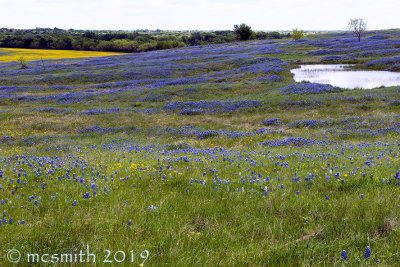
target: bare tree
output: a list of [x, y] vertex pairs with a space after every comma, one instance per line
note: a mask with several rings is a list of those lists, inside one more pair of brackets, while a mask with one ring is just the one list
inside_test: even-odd
[[361, 18], [357, 18], [359, 19], [350, 19], [350, 21], [348, 24], [348, 29], [357, 37], [359, 42], [361, 41], [361, 36], [366, 30], [367, 26], [363, 19]]

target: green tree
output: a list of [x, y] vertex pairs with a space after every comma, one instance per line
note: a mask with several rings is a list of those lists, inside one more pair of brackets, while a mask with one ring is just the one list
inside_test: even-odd
[[278, 32], [269, 32], [268, 34], [268, 38], [275, 39], [281, 39], [282, 37], [280, 33]]
[[251, 29], [251, 27], [243, 23], [239, 25], [234, 25], [234, 29], [233, 30], [236, 36], [236, 39], [243, 41], [245, 40], [249, 40], [253, 34], [253, 32]]
[[295, 30], [294, 28], [291, 34], [291, 37], [295, 40], [299, 40], [304, 38], [304, 31], [297, 28]]
[[189, 41], [191, 45], [198, 45], [202, 39], [202, 34], [200, 32], [196, 31], [190, 34]]

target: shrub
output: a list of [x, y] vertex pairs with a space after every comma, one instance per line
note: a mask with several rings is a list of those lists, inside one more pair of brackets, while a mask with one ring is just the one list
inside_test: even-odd
[[17, 60], [17, 61], [20, 65], [21, 69], [29, 68], [28, 67], [28, 65], [24, 57], [25, 56], [20, 56]]

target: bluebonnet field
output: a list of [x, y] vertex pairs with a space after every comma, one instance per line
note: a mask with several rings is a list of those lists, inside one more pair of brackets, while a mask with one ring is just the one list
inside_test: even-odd
[[300, 63], [357, 63], [360, 68], [399, 70], [400, 31], [371, 31], [360, 43], [349, 34], [328, 34], [297, 41], [255, 41], [205, 46], [96, 58], [66, 59], [29, 62], [29, 69], [19, 69], [17, 62], [0, 63], [0, 225], [3, 265], [9, 264], [5, 256], [8, 249], [16, 248], [22, 253], [77, 253], [88, 244], [98, 256], [98, 264], [104, 260], [104, 250], [125, 251], [129, 258], [122, 264], [131, 265], [130, 251], [134, 252], [133, 263], [139, 265], [144, 261], [143, 250], [149, 250], [145, 265], [311, 265], [339, 264], [360, 265], [379, 263], [389, 265], [398, 265], [400, 222], [400, 142], [400, 87], [380, 88], [369, 90], [349, 90], [322, 84], [294, 83], [289, 70]]

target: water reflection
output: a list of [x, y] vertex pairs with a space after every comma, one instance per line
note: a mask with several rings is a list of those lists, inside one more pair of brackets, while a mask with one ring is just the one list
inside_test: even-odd
[[364, 89], [370, 89], [383, 86], [387, 87], [400, 85], [400, 73], [386, 71], [352, 70], [348, 67], [352, 66], [348, 64], [337, 64], [333, 65], [302, 65], [298, 68], [290, 71], [294, 74], [294, 80], [297, 82], [307, 81], [317, 83], [329, 84], [343, 88], [353, 89], [357, 88]]

